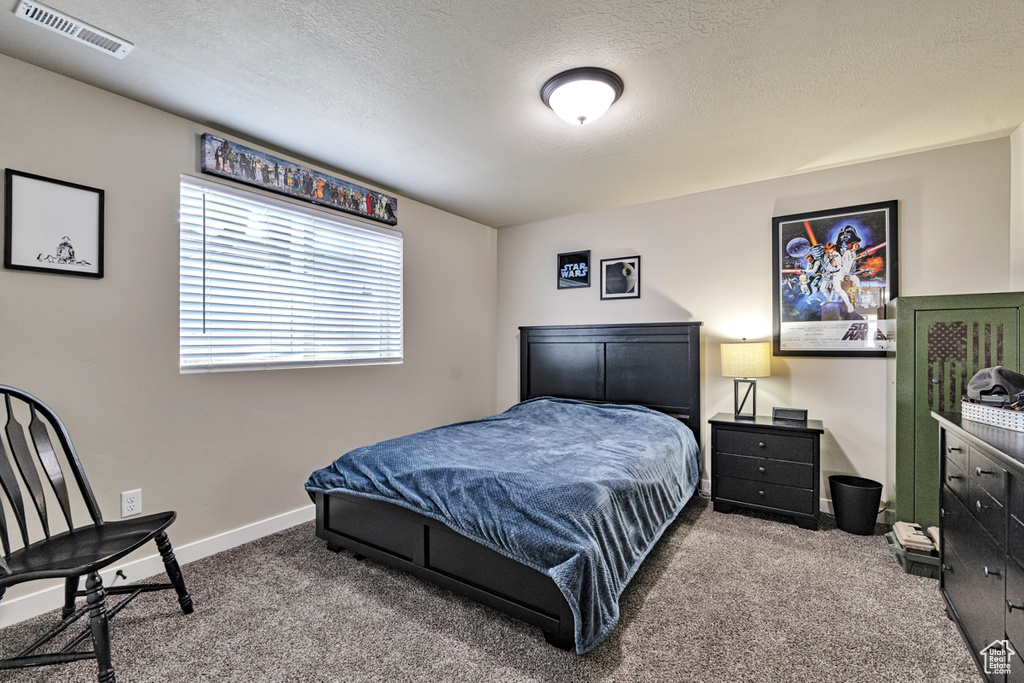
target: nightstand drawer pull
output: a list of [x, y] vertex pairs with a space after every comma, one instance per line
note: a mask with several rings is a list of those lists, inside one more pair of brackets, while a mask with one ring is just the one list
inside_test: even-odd
[[760, 490], [758, 491], [759, 495], [763, 497], [765, 494], [766, 493], [762, 490]]
[[958, 452], [958, 453], [963, 451], [964, 450], [960, 447], [947, 446], [947, 453], [949, 453]]
[[984, 470], [980, 467], [976, 467], [976, 475], [980, 477], [981, 476], [987, 474], [992, 475], [990, 474], [994, 474], [994, 472], [988, 470]]
[[979, 499], [976, 503], [977, 510], [980, 512], [981, 511], [988, 508], [988, 506], [983, 505], [981, 501]]
[[1007, 612], [1012, 612], [1013, 610], [1024, 611], [1024, 606], [1013, 604], [1008, 598], [1007, 603]]
[[759, 465], [758, 470], [760, 473], [764, 473], [766, 472], [766, 468], [762, 466], [760, 466]]
[[765, 442], [762, 441], [758, 443], [758, 446], [761, 448], [765, 448], [766, 446]]
[[984, 573], [986, 577], [991, 577], [995, 576], [997, 577], [1001, 575], [999, 571], [994, 569], [990, 569], [986, 565], [984, 568]]
[[949, 481], [958, 480], [962, 478], [960, 475], [948, 474], [947, 475], [947, 480]]
[[953, 566], [952, 565], [948, 565], [942, 564], [941, 567], [942, 571], [947, 572], [953, 572], [954, 570]]

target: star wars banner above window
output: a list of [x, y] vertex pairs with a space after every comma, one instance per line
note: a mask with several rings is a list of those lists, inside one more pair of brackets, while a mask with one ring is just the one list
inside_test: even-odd
[[201, 171], [322, 206], [394, 226], [398, 223], [398, 202], [396, 198], [277, 157], [266, 152], [253, 149], [204, 132], [201, 137], [200, 150]]
[[774, 355], [883, 357], [895, 339], [895, 321], [886, 318], [886, 305], [897, 296], [897, 200], [887, 202], [777, 217], [773, 218]]

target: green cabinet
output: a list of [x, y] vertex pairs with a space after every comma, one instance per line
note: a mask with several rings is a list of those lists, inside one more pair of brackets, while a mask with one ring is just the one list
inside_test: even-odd
[[897, 519], [931, 526], [939, 523], [940, 468], [938, 423], [929, 416], [932, 411], [959, 413], [961, 398], [971, 377], [981, 368], [999, 365], [1015, 370], [1021, 368], [1021, 314], [1024, 309], [1024, 292], [1010, 293], [917, 297], [902, 297], [891, 302], [889, 315], [896, 320], [896, 381], [895, 490]]

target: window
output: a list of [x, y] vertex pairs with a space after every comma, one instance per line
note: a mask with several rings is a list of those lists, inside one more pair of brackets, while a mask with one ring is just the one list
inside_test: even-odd
[[335, 215], [182, 175], [180, 189], [180, 372], [199, 372], [401, 362], [403, 351], [403, 239], [398, 231], [343, 220]]

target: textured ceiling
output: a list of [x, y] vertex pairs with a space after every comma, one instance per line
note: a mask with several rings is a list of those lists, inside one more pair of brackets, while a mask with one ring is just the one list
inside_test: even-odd
[[[0, 52], [322, 164], [494, 227], [640, 202], [1004, 134], [1024, 121], [1024, 2], [1020, 0], [730, 0], [520, 0], [514, 3], [494, 0], [292, 0], [48, 0], [50, 5], [137, 44], [123, 62], [0, 12]], [[625, 82], [625, 94], [601, 120], [582, 128], [565, 124], [540, 102], [539, 88], [552, 74], [576, 66], [601, 66], [617, 72]]]

